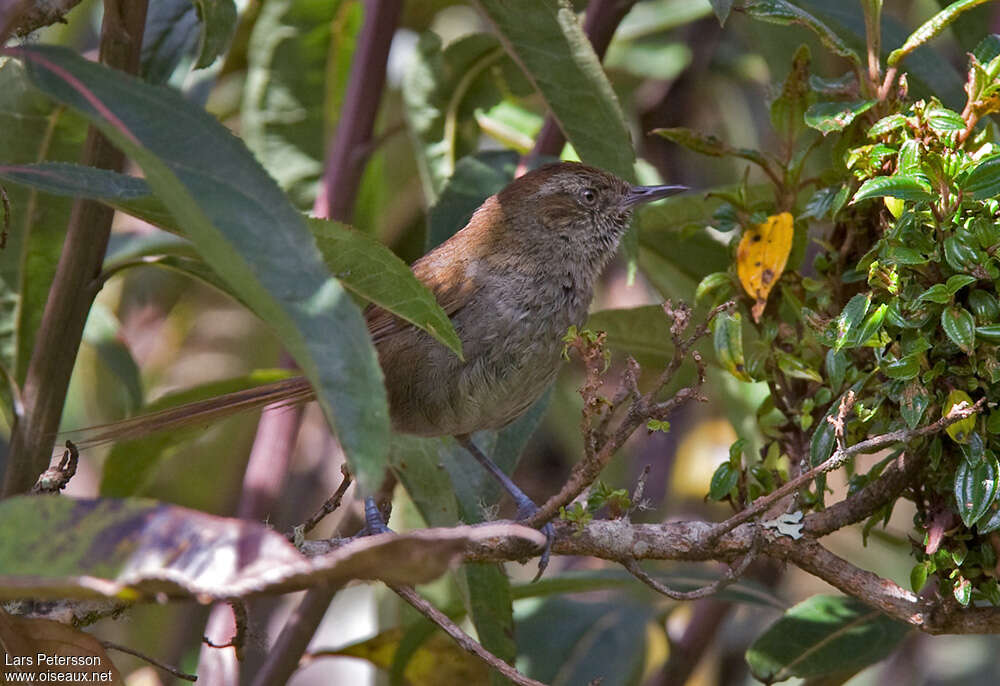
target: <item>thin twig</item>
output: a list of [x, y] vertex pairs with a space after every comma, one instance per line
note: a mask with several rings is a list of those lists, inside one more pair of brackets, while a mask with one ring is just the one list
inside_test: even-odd
[[304, 523], [295, 527], [285, 536], [289, 541], [294, 542], [310, 532], [324, 518], [340, 507], [344, 495], [352, 483], [352, 477], [345, 462], [341, 468], [343, 479], [334, 494]]
[[918, 437], [938, 432], [963, 419], [979, 412], [986, 405], [986, 399], [982, 398], [970, 407], [966, 402], [955, 405], [948, 415], [928, 425], [914, 429], [903, 429], [876, 436], [855, 444], [845, 449], [838, 448], [829, 458], [819, 465], [799, 475], [771, 493], [758, 499], [748, 507], [715, 527], [707, 541], [711, 541], [730, 531], [769, 508], [772, 504], [794, 492], [804, 484], [822, 474], [837, 468], [854, 455], [872, 452], [896, 443], [904, 443]]
[[108, 641], [100, 641], [101, 645], [105, 648], [132, 655], [180, 679], [192, 682], [196, 682], [198, 679], [197, 675], [183, 672], [176, 668], [166, 664], [137, 650], [115, 643]]
[[467, 634], [446, 615], [421, 596], [410, 586], [387, 584], [393, 591], [430, 621], [435, 624], [454, 640], [461, 648], [481, 659], [492, 668], [514, 683], [524, 686], [546, 686], [542, 682], [526, 677], [513, 667], [494, 655]]
[[[624, 377], [626, 392], [620, 392], [614, 397], [631, 397], [631, 402], [622, 418], [612, 432], [605, 431], [606, 423], [602, 421], [598, 426], [599, 433], [585, 431], [585, 444], [592, 443], [594, 448], [587, 448], [584, 458], [575, 464], [569, 477], [558, 493], [548, 499], [526, 523], [535, 526], [551, 519], [564, 507], [575, 499], [595, 480], [617, 451], [640, 425], [653, 418], [661, 419], [685, 402], [703, 398], [698, 391], [705, 382], [705, 371], [702, 357], [693, 348], [697, 341], [708, 333], [712, 320], [721, 313], [735, 307], [734, 301], [728, 301], [711, 310], [704, 321], [696, 327], [692, 335], [685, 338], [683, 334], [690, 323], [691, 309], [681, 303], [675, 307], [668, 301], [663, 304], [664, 313], [672, 320], [671, 329], [674, 351], [671, 360], [648, 392], [637, 398], [633, 397], [639, 366], [630, 364]], [[672, 380], [689, 354], [698, 371], [698, 378], [693, 385], [680, 390], [666, 401], [656, 402], [655, 398]], [[585, 383], [583, 391], [585, 397], [584, 426], [588, 427], [587, 409], [598, 404], [595, 399], [586, 396], [589, 386]], [[608, 415], [614, 414], [618, 407], [606, 409]]]
[[750, 550], [735, 567], [728, 567], [724, 575], [714, 582], [700, 588], [687, 592], [678, 591], [671, 588], [654, 578], [642, 569], [637, 560], [633, 558], [625, 560], [621, 563], [633, 576], [657, 592], [672, 599], [680, 601], [689, 601], [701, 599], [714, 595], [739, 579], [756, 557], [756, 551]]

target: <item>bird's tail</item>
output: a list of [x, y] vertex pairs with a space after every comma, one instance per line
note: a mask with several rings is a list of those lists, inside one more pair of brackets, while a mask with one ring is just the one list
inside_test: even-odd
[[307, 402], [315, 398], [315, 394], [305, 377], [299, 376], [182, 405], [112, 423], [90, 427], [65, 433], [77, 447], [84, 449], [111, 442], [136, 439], [166, 430], [178, 430], [223, 419], [237, 414], [271, 405], [293, 405]]

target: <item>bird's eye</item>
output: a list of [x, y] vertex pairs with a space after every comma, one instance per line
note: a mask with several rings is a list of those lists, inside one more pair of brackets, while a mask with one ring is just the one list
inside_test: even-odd
[[588, 205], [593, 205], [596, 201], [596, 193], [593, 189], [589, 188], [584, 188], [580, 193], [580, 197], [583, 202]]

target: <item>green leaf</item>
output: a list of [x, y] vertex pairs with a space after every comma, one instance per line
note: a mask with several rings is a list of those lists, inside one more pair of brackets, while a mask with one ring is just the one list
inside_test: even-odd
[[710, 500], [720, 501], [727, 497], [735, 486], [738, 484], [740, 473], [728, 462], [723, 462], [715, 471], [712, 477], [710, 485], [709, 496]]
[[970, 275], [964, 274], [957, 274], [948, 278], [946, 284], [946, 289], [949, 294], [953, 295], [966, 286], [976, 282], [976, 278]]
[[978, 162], [960, 181], [961, 190], [966, 194], [970, 194], [974, 200], [983, 200], [1000, 195], [1000, 154], [986, 157]]
[[753, 150], [741, 148], [733, 148], [720, 139], [712, 135], [700, 133], [690, 128], [676, 127], [674, 128], [657, 128], [650, 132], [687, 148], [700, 154], [713, 157], [733, 157], [745, 159], [761, 166], [766, 166], [766, 160], [760, 152]]
[[930, 184], [923, 179], [914, 176], [896, 175], [875, 177], [865, 181], [851, 200], [852, 205], [871, 198], [886, 197], [892, 197], [912, 201], [927, 201], [933, 199]]
[[83, 113], [142, 167], [147, 180], [182, 224], [205, 261], [270, 324], [312, 384], [329, 422], [335, 427], [350, 464], [363, 490], [373, 493], [383, 478], [389, 421], [382, 374], [361, 313], [325, 267], [304, 220], [240, 142], [212, 117], [170, 90], [151, 87], [59, 48], [36, 46], [16, 51], [29, 62], [31, 78], [41, 90]]
[[830, 410], [818, 423], [810, 439], [810, 465], [814, 467], [820, 465], [831, 457], [836, 446], [836, 435], [834, 426], [826, 419], [831, 416], [835, 416], [840, 401], [834, 403]]
[[780, 350], [776, 350], [775, 355], [779, 368], [788, 378], [797, 378], [822, 383], [824, 378], [814, 369], [808, 365], [802, 360], [790, 354]]
[[965, 129], [966, 124], [961, 115], [954, 111], [947, 108], [939, 107], [935, 107], [926, 113], [927, 122], [931, 129], [942, 132], [946, 132], [961, 131]]
[[713, 292], [727, 285], [732, 285], [732, 277], [728, 272], [724, 271], [712, 273], [706, 276], [699, 282], [695, 292], [695, 298], [696, 302], [700, 302]]
[[887, 66], [896, 66], [901, 60], [918, 47], [934, 38], [963, 12], [989, 0], [959, 0], [954, 2], [923, 24], [909, 36], [901, 47], [892, 51], [887, 59]]
[[971, 527], [985, 514], [996, 499], [1000, 488], [1000, 467], [995, 456], [987, 455], [984, 459], [973, 465], [966, 460], [960, 461], [955, 473], [954, 492], [958, 513], [967, 527]]
[[961, 576], [954, 580], [953, 591], [953, 596], [958, 603], [964, 607], [968, 606], [971, 601], [972, 584], [969, 580]]
[[919, 593], [925, 585], [930, 572], [930, 564], [927, 560], [914, 566], [911, 571], [910, 576], [911, 589], [916, 593]]
[[856, 118], [876, 104], [877, 100], [861, 100], [859, 101], [850, 101], [822, 102], [811, 105], [805, 113], [804, 118], [806, 124], [824, 134], [841, 131], [851, 124]]
[[443, 48], [440, 38], [436, 34], [428, 32], [420, 36], [414, 60], [402, 85], [407, 121], [416, 141], [417, 160], [428, 203], [434, 203], [447, 179], [451, 177], [460, 158], [475, 151], [480, 130], [473, 117], [476, 107], [488, 109], [500, 101], [503, 97], [493, 80], [492, 68], [506, 61], [504, 50], [495, 36], [481, 33], [464, 37]]
[[804, 114], [814, 96], [809, 84], [809, 69], [811, 56], [808, 45], [802, 44], [795, 52], [788, 75], [783, 84], [781, 94], [771, 103], [770, 110], [771, 123], [776, 132], [792, 143], [804, 127]]
[[202, 24], [202, 29], [199, 42], [198, 59], [195, 65], [196, 69], [204, 68], [212, 64], [216, 58], [225, 52], [235, 32], [238, 17], [237, 10], [234, 0], [192, 0], [197, 10], [198, 17]]
[[893, 113], [882, 118], [872, 125], [868, 132], [869, 138], [874, 138], [889, 133], [905, 126], [907, 122], [907, 117], [899, 113]]
[[814, 32], [825, 46], [836, 54], [849, 59], [856, 64], [860, 64], [861, 60], [857, 52], [852, 49], [825, 23], [809, 12], [784, 0], [749, 0], [742, 5], [745, 12], [756, 19], [783, 25], [790, 25], [795, 24], [805, 26]]
[[844, 347], [851, 347], [856, 344], [857, 333], [861, 328], [871, 302], [871, 293], [858, 294], [851, 298], [839, 316], [835, 319], [836, 342], [834, 346], [834, 351], [839, 351]]
[[426, 248], [430, 250], [442, 243], [467, 224], [475, 210], [490, 196], [498, 192], [513, 180], [521, 156], [511, 151], [488, 151], [465, 157], [458, 161], [453, 174], [445, 184], [429, 212]]
[[199, 69], [211, 65], [228, 47], [236, 28], [238, 16], [234, 0], [159, 0], [150, 5], [143, 39], [142, 62], [142, 74], [151, 83], [165, 83], [185, 56], [197, 56], [194, 68]]
[[728, 371], [739, 380], [748, 382], [753, 381], [747, 372], [743, 351], [741, 316], [738, 312], [735, 313], [719, 313], [712, 322], [713, 334], [713, 342], [716, 354], [722, 367]]
[[985, 325], [991, 325], [1000, 319], [1000, 303], [994, 295], [985, 290], [976, 288], [970, 291], [967, 296], [967, 303], [976, 318], [977, 323]]
[[893, 379], [907, 380], [915, 378], [919, 374], [920, 370], [919, 355], [914, 354], [905, 356], [901, 359], [890, 362], [883, 363], [880, 368], [886, 376]]
[[829, 677], [839, 674], [849, 675], [888, 656], [898, 645], [909, 630], [908, 626], [892, 619], [853, 598], [840, 596], [815, 595], [790, 609], [749, 647], [745, 656], [754, 676], [769, 684], [795, 676], [807, 679]]
[[[656, 613], [655, 603], [633, 601], [626, 596], [617, 596], [613, 600], [583, 601], [557, 595], [537, 604], [517, 620], [517, 638], [520, 660], [524, 660], [526, 675], [547, 684], [581, 685], [594, 683], [598, 679], [606, 686], [623, 686], [640, 683], [648, 647], [648, 628]], [[552, 631], [552, 617], [559, 617], [559, 631]]]
[[962, 307], [952, 306], [944, 310], [941, 315], [941, 325], [949, 339], [966, 354], [971, 354], [974, 348], [975, 340], [975, 323], [972, 314]]
[[944, 304], [949, 303], [952, 299], [954, 294], [950, 292], [946, 284], [937, 283], [930, 287], [917, 298], [917, 302], [932, 302], [940, 304]]
[[[6, 247], [0, 253], [0, 365], [11, 373], [18, 384], [23, 383], [63, 244], [67, 225], [73, 203], [70, 199], [46, 196], [28, 188], [9, 185], [7, 191], [11, 207], [10, 233]], [[76, 160], [80, 158], [87, 123], [74, 113], [56, 105], [32, 88], [22, 65], [15, 60], [6, 60], [0, 66], [0, 147], [5, 165], [22, 165], [47, 160]]]
[[247, 80], [241, 104], [241, 133], [248, 147], [299, 208], [311, 208], [314, 202], [319, 179], [322, 174], [326, 133], [334, 129], [348, 80], [348, 74], [361, 18], [362, 4], [331, 0], [271, 0], [262, 4], [247, 45]]
[[8, 164], [0, 165], [0, 177], [5, 179], [55, 195], [70, 197], [80, 196], [94, 198], [133, 199], [150, 195], [151, 191], [148, 185], [143, 179], [108, 170], [61, 162], [43, 162], [35, 164], [12, 165]]
[[985, 340], [992, 343], [996, 343], [1000, 342], [1000, 324], [993, 324], [989, 325], [976, 327], [976, 335]]
[[427, 287], [416, 279], [409, 267], [390, 250], [373, 238], [338, 222], [309, 218], [308, 223], [320, 253], [332, 274], [339, 279], [344, 287], [368, 301], [386, 309], [403, 319], [426, 331], [461, 358], [462, 346], [450, 320]]
[[847, 367], [847, 358], [845, 353], [829, 349], [826, 354], [825, 365], [831, 388], [835, 390], [839, 389], [845, 378]]
[[918, 426], [930, 402], [930, 396], [925, 386], [916, 380], [912, 380], [904, 387], [900, 399], [900, 414], [912, 430]]
[[604, 331], [607, 335], [606, 344], [610, 349], [632, 355], [643, 365], [665, 365], [671, 358], [674, 351], [670, 334], [670, 321], [665, 315], [661, 306], [652, 305], [629, 308], [602, 310], [591, 314], [585, 326], [594, 331]]

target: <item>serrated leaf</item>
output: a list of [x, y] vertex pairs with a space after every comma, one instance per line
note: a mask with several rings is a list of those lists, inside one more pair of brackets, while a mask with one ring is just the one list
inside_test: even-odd
[[868, 133], [869, 138], [874, 138], [889, 133], [905, 126], [907, 122], [907, 117], [899, 113], [894, 113], [884, 117], [873, 124]]
[[887, 59], [887, 66], [896, 66], [901, 60], [920, 46], [934, 38], [963, 12], [989, 0], [959, 0], [952, 3], [928, 20], [909, 36], [900, 48], [892, 51]]
[[960, 181], [960, 187], [963, 192], [970, 195], [975, 200], [983, 200], [1000, 195], [1000, 155], [993, 155], [980, 160]]
[[85, 60], [67, 50], [47, 46], [19, 47], [17, 54], [28, 61], [31, 78], [41, 90], [83, 113], [142, 167], [148, 182], [182, 224], [205, 261], [271, 326], [310, 380], [328, 420], [335, 427], [350, 464], [362, 487], [370, 493], [377, 489], [386, 466], [385, 438], [389, 429], [388, 412], [381, 372], [362, 314], [325, 267], [304, 220], [240, 142], [215, 119], [171, 90], [146, 85], [115, 71]]
[[746, 230], [737, 248], [737, 273], [744, 290], [755, 300], [751, 310], [754, 320], [759, 323], [770, 293], [784, 271], [794, 238], [793, 217], [788, 211], [768, 217], [765, 221]]
[[767, 683], [774, 683], [794, 676], [807, 679], [825, 677], [840, 673], [851, 674], [886, 657], [894, 650], [909, 630], [908, 626], [892, 619], [853, 598], [837, 596], [816, 595], [790, 609], [750, 646], [745, 656], [755, 677]]
[[984, 459], [973, 465], [965, 460], [960, 461], [955, 471], [954, 492], [958, 513], [966, 526], [970, 527], [985, 514], [996, 499], [1000, 488], [1000, 469], [996, 457], [988, 455]]
[[0, 165], [0, 177], [5, 179], [56, 195], [67, 197], [83, 196], [93, 198], [111, 198], [125, 200], [151, 195], [151, 189], [143, 179], [112, 171], [63, 162], [41, 162], [43, 163], [15, 165], [9, 164]]
[[757, 19], [783, 25], [790, 25], [795, 24], [805, 26], [813, 31], [827, 48], [839, 55], [849, 59], [857, 64], [861, 63], [859, 55], [844, 42], [842, 38], [825, 23], [809, 12], [784, 0], [748, 0], [743, 6], [746, 13]]
[[518, 63], [535, 86], [581, 159], [630, 181], [634, 180], [634, 151], [623, 113], [611, 85], [571, 4], [565, 0], [540, 3], [535, 0], [477, 0], [477, 4], [492, 21], [508, 53]]
[[855, 204], [868, 199], [887, 196], [912, 201], [925, 201], [933, 199], [930, 184], [922, 178], [897, 174], [889, 177], [883, 176], [876, 177], [866, 180], [852, 198], [851, 203]]
[[975, 343], [975, 322], [971, 313], [959, 306], [952, 306], [941, 312], [941, 326], [950, 340], [964, 352], [968, 354], [972, 354]]
[[851, 124], [855, 119], [873, 106], [878, 101], [870, 100], [844, 102], [840, 101], [816, 103], [810, 106], [805, 113], [804, 120], [808, 126], [819, 131], [825, 135], [827, 134], [841, 131]]

